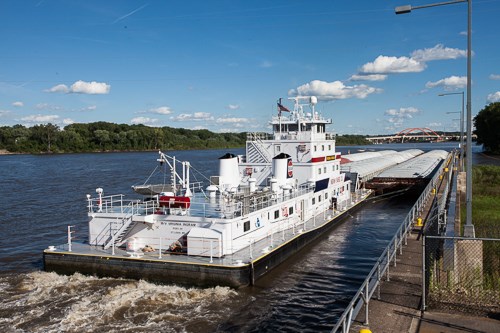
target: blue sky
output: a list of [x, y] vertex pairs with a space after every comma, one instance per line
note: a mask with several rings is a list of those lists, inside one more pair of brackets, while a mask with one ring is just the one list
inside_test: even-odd
[[[106, 121], [120, 123], [207, 129], [218, 132], [265, 131], [270, 115], [276, 112], [276, 99], [302, 94], [319, 96], [318, 111], [334, 119], [330, 130], [340, 134], [374, 134], [393, 133], [409, 127], [428, 127], [435, 130], [457, 130], [459, 114], [446, 114], [461, 110], [461, 95], [438, 97], [438, 93], [465, 92], [466, 73], [467, 3], [417, 10], [405, 15], [394, 15], [394, 7], [407, 4], [421, 5], [433, 2], [419, 0], [307, 1], [195, 1], [65, 0], [2, 0], [0, 6], [0, 125], [52, 123], [62, 126], [74, 122]], [[474, 0], [472, 28], [473, 57], [472, 111], [474, 115], [490, 102], [500, 101], [500, 25], [496, 24], [500, 13], [500, 0]]]

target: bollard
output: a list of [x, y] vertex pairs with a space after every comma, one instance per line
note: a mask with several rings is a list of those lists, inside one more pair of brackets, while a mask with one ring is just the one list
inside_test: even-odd
[[422, 219], [423, 218], [419, 217], [417, 218], [417, 222], [416, 226], [421, 227], [423, 226]]
[[435, 195], [436, 193], [436, 189], [434, 188], [432, 188], [432, 194]]
[[360, 330], [359, 333], [372, 333], [372, 332], [371, 330], [367, 328], [364, 328]]

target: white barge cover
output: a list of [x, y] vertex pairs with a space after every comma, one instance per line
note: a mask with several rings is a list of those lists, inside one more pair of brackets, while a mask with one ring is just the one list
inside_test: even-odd
[[427, 178], [448, 155], [448, 152], [441, 150], [434, 150], [407, 161], [384, 171], [377, 176], [378, 181], [383, 179], [381, 178], [392, 179], [412, 179]]
[[390, 154], [396, 153], [396, 151], [394, 150], [381, 150], [383, 151], [363, 152], [359, 153], [347, 154], [341, 156], [341, 164], [360, 161], [378, 157]]
[[[353, 190], [361, 187], [362, 183], [370, 180], [385, 170], [396, 165], [409, 160], [419, 155], [423, 154], [423, 151], [418, 149], [411, 149], [399, 152], [393, 151], [383, 151], [383, 154], [377, 155], [373, 157], [365, 159], [359, 159], [355, 158], [355, 161], [341, 164], [341, 172], [346, 173], [353, 183]], [[347, 155], [348, 159], [351, 155]]]

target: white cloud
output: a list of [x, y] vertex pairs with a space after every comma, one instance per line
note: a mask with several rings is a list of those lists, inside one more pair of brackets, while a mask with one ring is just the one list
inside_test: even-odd
[[461, 58], [461, 57], [466, 58], [467, 54], [466, 50], [460, 50], [460, 49], [444, 47], [442, 44], [438, 44], [432, 48], [428, 48], [424, 49], [416, 50], [411, 53], [411, 58], [419, 62], [424, 62], [438, 60], [445, 60]]
[[442, 123], [438, 122], [434, 122], [430, 123], [426, 126], [430, 128], [435, 128], [443, 126], [442, 125]]
[[70, 125], [72, 124], [76, 122], [72, 119], [70, 118], [66, 118], [62, 120], [63, 125]]
[[236, 110], [240, 108], [240, 106], [236, 104], [230, 104], [226, 107], [231, 110]]
[[341, 81], [327, 82], [318, 80], [314, 80], [310, 82], [289, 91], [287, 95], [294, 96], [292, 95], [316, 96], [322, 100], [331, 100], [353, 98], [363, 99], [373, 93], [377, 93], [383, 90], [365, 85], [364, 84], [360, 85], [346, 86]]
[[93, 111], [97, 109], [97, 106], [95, 105], [90, 105], [92, 106], [85, 107], [79, 110], [82, 111]]
[[62, 107], [60, 106], [50, 104], [46, 103], [39, 103], [34, 107], [39, 110], [54, 110], [52, 111], [58, 110], [62, 110]]
[[148, 112], [152, 113], [157, 114], [167, 115], [172, 113], [173, 112], [170, 107], [165, 106], [161, 106], [163, 107], [153, 108], [148, 110]]
[[69, 93], [70, 91], [70, 89], [64, 84], [59, 84], [49, 89], [45, 90], [46, 92], [55, 93]]
[[12, 105], [12, 106], [17, 107], [23, 107], [24, 105], [25, 104], [21, 101], [15, 101], [17, 102], [13, 102]]
[[260, 65], [259, 66], [259, 67], [264, 68], [268, 68], [273, 67], [273, 63], [267, 60], [263, 60], [265, 61], [262, 61]]
[[233, 133], [240, 132], [237, 129], [233, 128], [222, 128], [217, 130], [219, 131], [217, 132], [224, 133]]
[[192, 130], [202, 130], [207, 129], [207, 127], [199, 125], [192, 127]]
[[219, 118], [215, 121], [218, 123], [244, 123], [249, 122], [249, 119], [247, 118], [238, 118], [232, 117], [234, 118]]
[[0, 117], [6, 116], [7, 115], [11, 113], [11, 111], [9, 110], [0, 110]]
[[32, 115], [21, 118], [22, 121], [35, 124], [38, 123], [44, 123], [55, 122], [59, 119], [59, 115], [43, 115], [39, 114], [37, 115]]
[[383, 81], [387, 79], [387, 75], [379, 74], [369, 74], [365, 75], [361, 74], [354, 74], [348, 79], [351, 81]]
[[460, 77], [456, 76], [453, 76], [446, 78], [433, 82], [430, 81], [425, 84], [426, 88], [433, 88], [438, 86], [442, 86], [446, 90], [451, 90], [459, 88], [465, 88], [467, 85], [467, 77], [464, 76]]
[[492, 74], [488, 77], [492, 80], [500, 80], [500, 75]]
[[386, 119], [391, 125], [391, 129], [401, 127], [406, 120], [409, 119], [413, 118], [413, 116], [419, 113], [421, 111], [414, 107], [406, 107], [408, 108], [390, 109], [386, 110], [384, 114], [390, 117]]
[[426, 65], [413, 59], [406, 57], [397, 57], [383, 56], [381, 55], [376, 58], [374, 62], [365, 63], [360, 70], [360, 73], [367, 74], [387, 74], [398, 73], [419, 72], [423, 71], [426, 67]]
[[64, 84], [60, 84], [53, 87], [44, 91], [54, 93], [71, 93], [92, 94], [109, 94], [111, 86], [109, 84], [92, 81], [93, 82], [87, 82], [80, 80], [78, 80], [69, 87]]
[[170, 117], [171, 120], [176, 121], [209, 121], [214, 120], [214, 118], [210, 113], [202, 112], [196, 112], [192, 114], [181, 114], [176, 117]]
[[136, 117], [130, 120], [132, 121], [129, 121], [133, 124], [137, 124], [152, 125], [157, 123], [158, 121], [158, 119], [151, 118], [147, 117]]
[[93, 81], [91, 82], [87, 82], [79, 80], [80, 81], [77, 81], [72, 85], [70, 89], [72, 93], [93, 94], [108, 94], [110, 91], [111, 86], [105, 83], [101, 83]]
[[466, 31], [461, 31], [459, 34], [459, 35], [466, 36], [468, 35], [468, 32]]
[[498, 91], [494, 93], [488, 95], [487, 100], [490, 102], [500, 102], [500, 91]]

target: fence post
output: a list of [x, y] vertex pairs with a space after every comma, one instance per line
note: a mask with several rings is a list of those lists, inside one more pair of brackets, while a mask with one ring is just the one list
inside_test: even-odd
[[387, 249], [387, 256], [386, 261], [387, 265], [386, 280], [386, 281], [390, 281], [390, 244]]
[[396, 267], [397, 263], [397, 238], [395, 238], [394, 241], [394, 267]]
[[377, 298], [379, 301], [381, 297], [380, 296], [381, 282], [381, 278], [380, 273], [381, 275], [381, 270], [380, 266], [381, 264], [379, 261], [377, 269], [377, 281], [378, 279], [377, 288]]
[[421, 311], [424, 312], [426, 307], [426, 263], [425, 265], [426, 255], [425, 251], [426, 243], [426, 237], [427, 236], [423, 235], [422, 246], [422, 306]]
[[366, 281], [365, 292], [365, 320], [364, 325], [369, 325], [369, 281]]
[[400, 244], [399, 249], [400, 255], [404, 254], [402, 253], [403, 241], [403, 228], [401, 228], [400, 231], [400, 240], [399, 238]]

